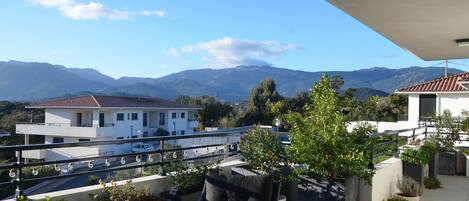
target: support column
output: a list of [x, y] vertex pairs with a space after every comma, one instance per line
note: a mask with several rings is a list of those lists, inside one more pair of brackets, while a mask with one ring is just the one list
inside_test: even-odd
[[[29, 145], [29, 134], [25, 134], [24, 137], [24, 145]], [[29, 163], [29, 159], [28, 158], [24, 158], [24, 163], [27, 164]]]

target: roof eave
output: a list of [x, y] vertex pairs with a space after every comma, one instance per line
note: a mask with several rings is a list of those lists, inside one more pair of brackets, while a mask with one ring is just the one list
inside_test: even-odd
[[37, 106], [32, 105], [34, 106], [27, 106], [24, 108], [31, 109], [157, 109], [176, 110], [199, 110], [203, 108], [198, 107], [99, 107], [79, 106]]

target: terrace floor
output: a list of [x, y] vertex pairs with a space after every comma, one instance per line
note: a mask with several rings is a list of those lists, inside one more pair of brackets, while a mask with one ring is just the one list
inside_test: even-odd
[[439, 175], [438, 178], [441, 182], [443, 188], [434, 190], [426, 189], [424, 190], [423, 195], [421, 200], [424, 201], [469, 201], [469, 177], [457, 176], [453, 176]]

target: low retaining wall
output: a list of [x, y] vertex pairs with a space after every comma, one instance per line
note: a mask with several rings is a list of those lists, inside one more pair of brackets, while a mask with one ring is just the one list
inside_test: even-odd
[[372, 186], [367, 185], [361, 181], [359, 194], [360, 196], [360, 201], [382, 201], [396, 194], [398, 190], [396, 185], [399, 179], [402, 178], [402, 161], [397, 158], [391, 158], [376, 165], [375, 166], [376, 169], [375, 174], [372, 179]]

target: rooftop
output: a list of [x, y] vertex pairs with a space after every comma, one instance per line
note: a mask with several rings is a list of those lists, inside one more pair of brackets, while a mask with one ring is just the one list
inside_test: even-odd
[[36, 104], [28, 107], [29, 108], [165, 108], [188, 109], [197, 109], [197, 107], [190, 105], [184, 104], [180, 104], [172, 101], [156, 98], [133, 97], [117, 96], [91, 95], [81, 96], [54, 100], [42, 102]]
[[461, 83], [469, 80], [469, 72], [465, 72], [467, 73], [463, 73], [450, 76], [443, 78], [436, 79], [426, 82], [402, 88], [396, 90], [396, 93], [422, 93], [451, 92], [464, 92], [468, 91]]

